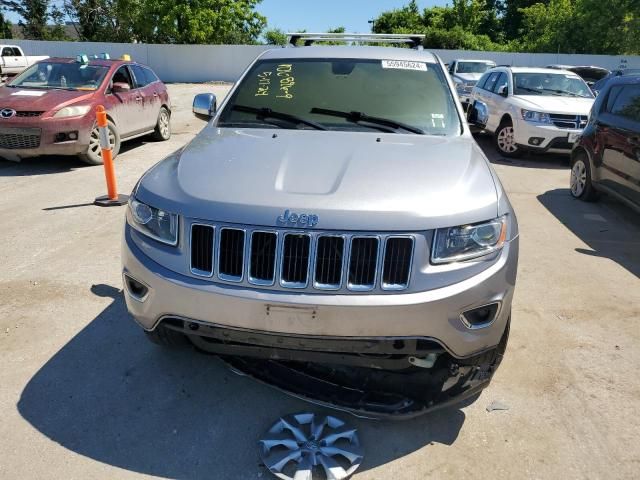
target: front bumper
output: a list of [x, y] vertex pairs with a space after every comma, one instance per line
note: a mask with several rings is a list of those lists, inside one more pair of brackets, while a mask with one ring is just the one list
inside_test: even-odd
[[[520, 119], [514, 129], [515, 141], [521, 148], [542, 153], [549, 151], [556, 151], [566, 153], [570, 152], [578, 136], [582, 133], [582, 129], [567, 129], [559, 128], [554, 125], [540, 124], [534, 124]], [[531, 139], [537, 139], [539, 143], [533, 144]], [[573, 137], [574, 142], [569, 142], [570, 137]]]
[[[25, 158], [43, 155], [76, 155], [87, 151], [89, 144], [90, 133], [95, 119], [90, 113], [82, 117], [58, 118], [41, 116], [41, 117], [13, 118], [3, 120], [0, 130], [0, 157], [10, 160], [18, 160]], [[78, 139], [60, 141], [56, 138], [60, 133], [77, 132]], [[21, 146], [22, 141], [15, 141], [22, 138], [28, 138], [26, 147]], [[39, 136], [39, 142], [33, 142], [34, 135]]]
[[[127, 224], [124, 232], [122, 253], [123, 273], [144, 284], [148, 289], [143, 296], [137, 295], [125, 284], [127, 308], [137, 322], [146, 330], [154, 330], [163, 319], [172, 318], [184, 319], [201, 324], [244, 331], [281, 335], [314, 337], [324, 339], [351, 339], [398, 340], [415, 339], [437, 343], [455, 358], [465, 358], [495, 347], [500, 342], [509, 318], [517, 268], [518, 244], [517, 238], [506, 244], [499, 257], [491, 266], [474, 277], [452, 285], [424, 292], [392, 295], [333, 295], [261, 290], [257, 287], [251, 288], [218, 284], [178, 274], [163, 267], [149, 258], [133, 240], [131, 229]], [[497, 301], [501, 305], [492, 323], [481, 329], [469, 329], [460, 318], [461, 312]]]

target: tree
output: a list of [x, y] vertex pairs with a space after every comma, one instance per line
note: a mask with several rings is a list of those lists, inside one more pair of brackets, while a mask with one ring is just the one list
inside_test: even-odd
[[143, 0], [143, 7], [137, 29], [143, 41], [159, 43], [202, 44], [251, 44], [256, 42], [266, 24], [266, 18], [255, 11], [255, 7], [262, 0]]
[[67, 39], [64, 30], [64, 14], [59, 8], [54, 5], [50, 6], [49, 0], [2, 0], [0, 3], [1, 6], [15, 13], [21, 17], [18, 24], [22, 29], [22, 32], [25, 38], [37, 40], [62, 40]]
[[275, 28], [266, 31], [263, 35], [265, 42], [269, 45], [278, 45], [283, 46], [287, 44], [287, 35], [280, 29]]
[[137, 30], [137, 23], [146, 20], [141, 18], [142, 6], [142, 0], [64, 0], [64, 11], [74, 24], [80, 40], [85, 41], [120, 42], [132, 42], [140, 39]]
[[4, 15], [0, 11], [0, 38], [7, 39], [11, 39], [12, 37], [12, 28], [11, 22], [5, 19]]

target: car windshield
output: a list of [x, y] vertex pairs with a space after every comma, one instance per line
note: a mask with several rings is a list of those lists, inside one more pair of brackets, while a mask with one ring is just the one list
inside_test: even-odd
[[99, 87], [108, 71], [108, 67], [89, 65], [74, 62], [74, 63], [39, 62], [30, 67], [12, 81], [9, 86], [14, 87], [27, 88], [50, 89], [89, 90], [94, 90]]
[[594, 98], [590, 89], [583, 79], [574, 74], [560, 73], [514, 73], [514, 95], [536, 95]]
[[489, 69], [495, 67], [495, 64], [492, 64], [484, 62], [468, 62], [458, 62], [456, 69], [456, 73], [484, 73]]
[[257, 128], [298, 128], [303, 129], [432, 134], [437, 135], [453, 135], [461, 133], [461, 122], [442, 70], [437, 64], [417, 61], [329, 59], [281, 59], [258, 61], [240, 83], [221, 114], [219, 126]]

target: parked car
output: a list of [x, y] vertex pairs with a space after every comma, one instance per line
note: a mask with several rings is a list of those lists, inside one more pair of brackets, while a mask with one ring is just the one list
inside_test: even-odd
[[488, 70], [496, 66], [495, 62], [488, 60], [473, 60], [455, 59], [448, 66], [448, 70], [455, 84], [457, 94], [466, 111], [470, 101], [470, 95], [473, 88], [482, 75]]
[[507, 342], [518, 259], [518, 228], [515, 214], [492, 167], [471, 134], [442, 62], [434, 54], [405, 48], [320, 46], [268, 50], [253, 62], [219, 107], [213, 94], [198, 95], [194, 100], [194, 113], [212, 119], [188, 146], [157, 164], [141, 178], [131, 195], [122, 247], [123, 275], [127, 309], [153, 342], [170, 345], [189, 339], [196, 347], [222, 356], [250, 375], [317, 402], [372, 415], [411, 415], [474, 395], [487, 386], [502, 357]]
[[548, 65], [546, 68], [572, 71], [578, 75], [591, 87], [597, 82], [611, 73], [608, 69], [595, 66], [581, 66], [559, 65]]
[[49, 58], [48, 56], [26, 56], [21, 48], [16, 45], [0, 45], [0, 77], [4, 80], [8, 77], [14, 76], [20, 73], [30, 66], [39, 61]]
[[640, 69], [630, 69], [617, 69], [612, 71], [605, 77], [595, 83], [592, 88], [596, 95], [604, 89], [609, 80], [616, 78], [620, 76], [629, 76], [640, 75]]
[[88, 164], [102, 164], [95, 110], [97, 105], [103, 105], [107, 111], [109, 122], [109, 133], [114, 156], [118, 153], [122, 141], [152, 133], [159, 140], [168, 140], [171, 134], [170, 123], [171, 108], [168, 92], [165, 86], [150, 68], [131, 61], [98, 59], [90, 59], [81, 55], [78, 59], [56, 58], [42, 61], [30, 67], [6, 86], [0, 88], [0, 157], [11, 160], [41, 155], [77, 155]]
[[587, 123], [589, 111], [595, 98], [586, 82], [573, 72], [551, 69], [516, 67], [497, 67], [485, 73], [474, 88], [472, 94], [473, 107], [469, 113], [469, 120], [479, 127], [495, 135], [495, 144], [501, 154], [508, 157], [519, 157], [524, 151], [569, 153]]
[[640, 75], [635, 76], [621, 76], [610, 80], [594, 103], [589, 122], [580, 139], [572, 151], [570, 189], [572, 196], [587, 201], [597, 200], [599, 191], [613, 195], [640, 212]]

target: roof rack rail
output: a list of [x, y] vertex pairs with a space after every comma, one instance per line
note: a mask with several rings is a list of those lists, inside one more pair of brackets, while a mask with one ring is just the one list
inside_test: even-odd
[[311, 46], [314, 42], [325, 41], [355, 42], [372, 43], [408, 43], [412, 48], [421, 49], [425, 38], [425, 34], [377, 34], [367, 33], [363, 34], [355, 33], [288, 33], [289, 45], [297, 47], [300, 40], [304, 40], [304, 46]]

